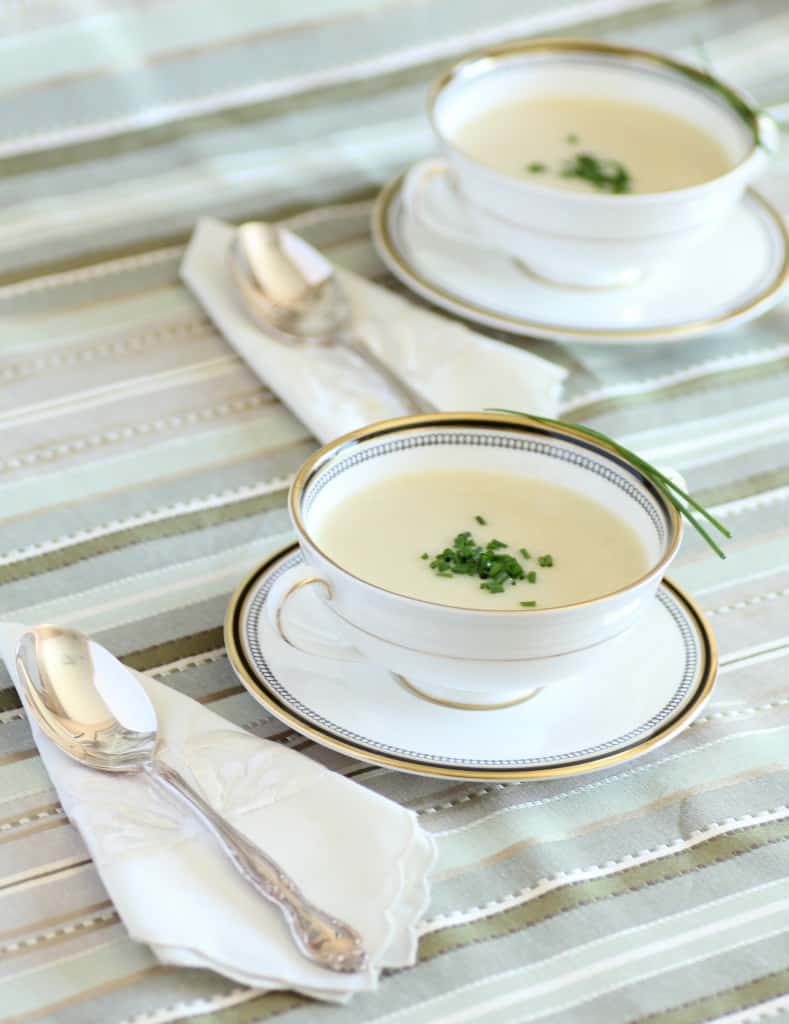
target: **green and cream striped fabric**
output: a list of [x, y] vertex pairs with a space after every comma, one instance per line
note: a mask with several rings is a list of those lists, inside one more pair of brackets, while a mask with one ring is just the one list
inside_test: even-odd
[[[233, 0], [3, 0], [0, 17], [0, 617], [75, 623], [120, 655], [260, 736], [288, 745], [416, 810], [441, 851], [416, 967], [383, 977], [380, 990], [337, 1009], [285, 993], [257, 995], [208, 972], [165, 968], [125, 933], [76, 833], [60, 810], [7, 677], [0, 678], [0, 1020], [57, 1024], [159, 1024], [203, 1013], [214, 1024], [266, 1021], [398, 1024], [500, 1024], [537, 1020], [555, 1024], [686, 1024], [759, 1020], [789, 1009], [789, 308], [785, 304], [750, 326], [686, 345], [619, 348], [518, 343], [569, 367], [565, 412], [615, 435], [662, 464], [675, 465], [734, 531], [727, 561], [721, 563], [689, 536], [674, 575], [703, 605], [719, 638], [722, 667], [712, 704], [679, 739], [634, 763], [577, 780], [524, 784], [456, 784], [364, 766], [315, 746], [272, 720], [237, 684], [223, 652], [221, 625], [229, 594], [248, 569], [291, 537], [284, 501], [288, 481], [316, 442], [219, 337], [177, 278], [183, 244], [196, 215], [284, 216], [334, 260], [392, 287], [368, 241], [369, 200], [388, 177], [431, 148], [422, 105], [427, 83], [453, 56], [472, 48], [527, 33], [593, 34], [703, 57], [780, 114], [789, 107], [789, 13], [784, 0], [653, 2], [603, 0], [290, 0], [289, 4]], [[789, 161], [780, 158], [764, 190], [789, 212]]]

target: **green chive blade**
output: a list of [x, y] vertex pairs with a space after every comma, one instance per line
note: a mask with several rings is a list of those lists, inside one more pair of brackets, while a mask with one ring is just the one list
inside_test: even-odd
[[713, 551], [721, 558], [727, 557], [722, 549], [711, 536], [691, 510], [696, 512], [726, 538], [731, 538], [731, 532], [713, 514], [662, 472], [632, 451], [603, 433], [585, 425], [569, 421], [558, 420], [527, 413], [504, 409], [494, 409], [490, 411], [519, 416], [547, 426], [570, 427], [578, 432], [611, 448], [623, 458], [641, 471], [666, 500], [670, 502], [697, 532]]

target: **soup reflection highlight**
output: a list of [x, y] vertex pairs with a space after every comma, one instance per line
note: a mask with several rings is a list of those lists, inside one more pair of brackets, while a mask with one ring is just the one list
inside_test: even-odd
[[620, 517], [596, 501], [573, 490], [541, 480], [497, 472], [448, 470], [397, 475], [371, 483], [326, 510], [310, 532], [325, 554], [349, 573], [387, 590], [418, 599], [470, 609], [522, 609], [556, 607], [596, 598], [623, 588], [645, 574], [651, 566], [646, 551], [636, 532]]

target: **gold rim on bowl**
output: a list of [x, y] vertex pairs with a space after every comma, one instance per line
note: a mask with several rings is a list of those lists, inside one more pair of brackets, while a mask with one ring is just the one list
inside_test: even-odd
[[[685, 193], [691, 193], [719, 181], [736, 172], [750, 159], [758, 147], [768, 148], [763, 137], [762, 127], [770, 120], [769, 116], [754, 108], [747, 96], [703, 69], [656, 51], [585, 39], [561, 39], [548, 37], [513, 41], [467, 55], [438, 77], [432, 84], [427, 101], [427, 112], [433, 132], [450, 148], [458, 148], [441, 130], [435, 112], [437, 100], [446, 88], [457, 81], [487, 74], [495, 65], [504, 63], [511, 58], [534, 53], [565, 53], [602, 55], [619, 59], [624, 63], [650, 64], [686, 79], [723, 100], [726, 105], [747, 127], [752, 137], [752, 144], [747, 154], [723, 174], [694, 185], [668, 191], [616, 196], [568, 192], [571, 201], [591, 202], [597, 205], [637, 200], [659, 199]], [[512, 182], [511, 178], [463, 153], [466, 159], [504, 180]], [[528, 186], [538, 191], [549, 190], [538, 182], [528, 181]]]
[[[339, 572], [370, 588], [419, 606], [438, 607], [452, 614], [513, 615], [544, 615], [588, 606], [635, 589], [661, 573], [673, 559], [681, 540], [683, 527], [681, 514], [642, 472], [608, 444], [595, 440], [570, 426], [548, 426], [526, 416], [479, 412], [448, 412], [415, 415], [389, 419], [349, 432], [323, 446], [305, 461], [297, 473], [289, 491], [288, 504], [292, 521], [299, 537]], [[301, 501], [305, 488], [323, 464], [361, 443], [392, 435], [410, 435], [428, 428], [502, 429], [569, 440], [588, 450], [601, 454], [623, 468], [653, 496], [663, 510], [670, 529], [670, 542], [659, 561], [640, 577], [623, 587], [587, 600], [548, 608], [508, 609], [470, 609], [412, 597], [382, 587], [352, 573], [331, 558], [310, 535], [301, 513]]]

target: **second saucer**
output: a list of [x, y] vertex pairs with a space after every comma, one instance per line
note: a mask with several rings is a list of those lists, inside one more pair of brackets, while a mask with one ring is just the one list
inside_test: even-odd
[[[726, 221], [692, 250], [679, 252], [675, 260], [627, 288], [589, 289], [569, 288], [545, 282], [508, 256], [443, 237], [409, 215], [402, 201], [403, 174], [383, 189], [373, 210], [372, 229], [376, 249], [389, 270], [406, 286], [434, 304], [467, 320], [520, 335], [567, 342], [609, 344], [674, 341], [694, 338], [759, 317], [778, 301], [789, 276], [789, 237], [782, 218], [758, 193], [749, 192]], [[450, 216], [454, 197], [446, 178], [436, 176], [425, 199], [435, 204], [436, 215]]]

